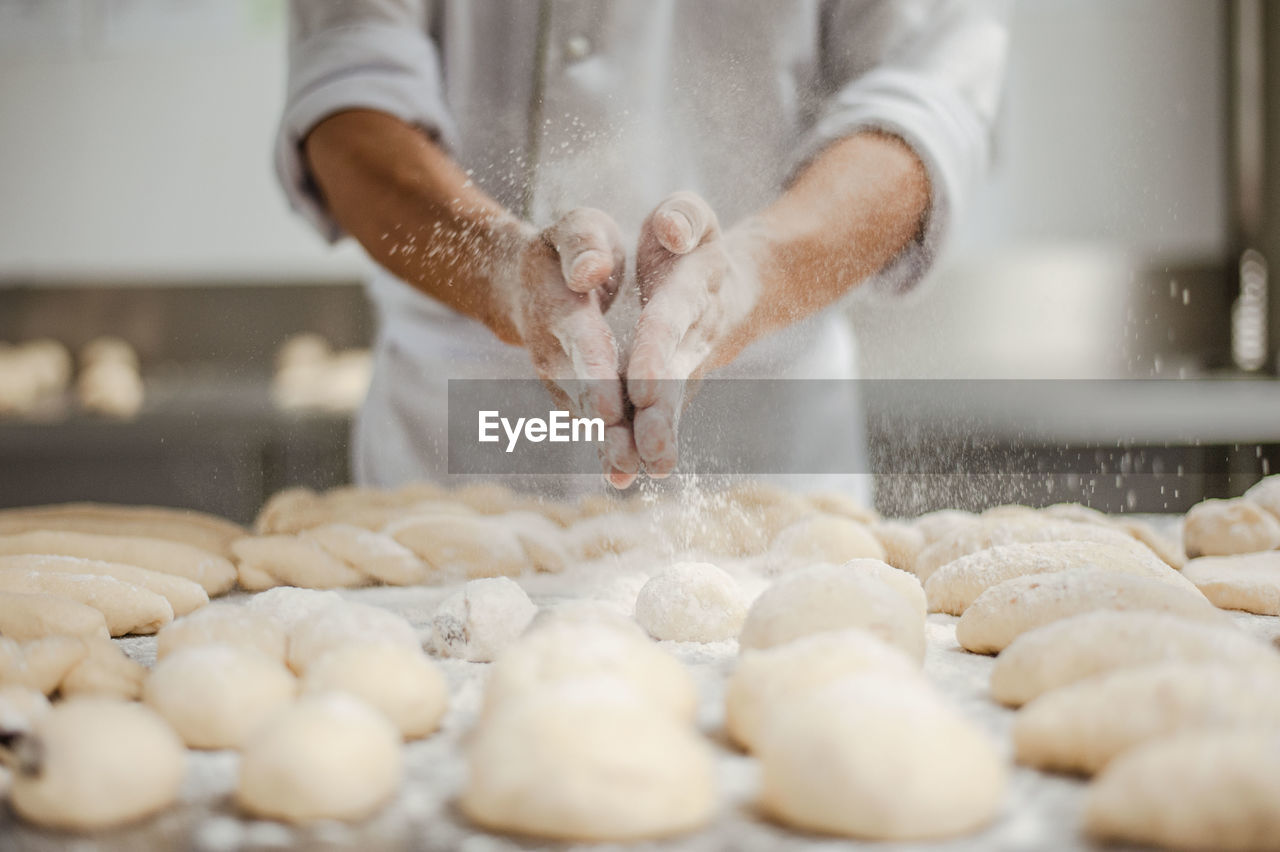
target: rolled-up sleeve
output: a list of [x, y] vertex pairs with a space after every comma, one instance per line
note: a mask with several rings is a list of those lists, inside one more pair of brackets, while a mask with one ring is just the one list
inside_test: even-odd
[[872, 282], [876, 291], [898, 293], [911, 289], [926, 274], [944, 243], [956, 211], [961, 210], [990, 165], [994, 126], [1002, 93], [1011, 4], [1006, 0], [887, 0], [877, 3], [834, 2], [824, 11], [822, 40], [825, 87], [830, 93], [799, 150], [798, 170], [834, 141], [864, 130], [879, 130], [901, 137], [916, 153], [927, 170], [931, 189], [930, 206], [921, 232]]
[[342, 230], [326, 209], [302, 153], [302, 144], [310, 130], [326, 117], [350, 108], [382, 111], [421, 128], [450, 148], [455, 132], [445, 101], [437, 50], [426, 33], [425, 12], [421, 0], [291, 0], [289, 17], [288, 76], [286, 100], [275, 144], [275, 171], [292, 207], [307, 218], [330, 242], [342, 237]]

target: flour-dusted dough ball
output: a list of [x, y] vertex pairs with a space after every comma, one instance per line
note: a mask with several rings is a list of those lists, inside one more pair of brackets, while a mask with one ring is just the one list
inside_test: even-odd
[[802, 519], [783, 529], [772, 541], [767, 559], [773, 572], [786, 571], [794, 567], [803, 567], [817, 563], [830, 563], [839, 564], [856, 558], [869, 558], [882, 560], [886, 557], [885, 549], [865, 525], [845, 517], [825, 514], [817, 514]]
[[388, 718], [361, 700], [343, 692], [308, 694], [275, 715], [252, 736], [242, 751], [235, 797], [241, 808], [256, 816], [293, 822], [321, 820], [360, 820], [373, 814], [395, 794], [402, 774], [400, 733]]
[[1193, 506], [1186, 514], [1183, 525], [1183, 544], [1188, 557], [1236, 555], [1272, 550], [1280, 547], [1280, 520], [1259, 505], [1247, 499], [1218, 500], [1210, 499]]
[[484, 710], [486, 715], [525, 694], [558, 682], [607, 675], [627, 683], [654, 706], [681, 720], [692, 720], [697, 708], [697, 692], [691, 675], [682, 664], [645, 637], [602, 624], [553, 622], [530, 632], [500, 655], [494, 663], [485, 691]]
[[640, 589], [635, 606], [635, 620], [655, 639], [694, 642], [715, 642], [735, 638], [741, 629], [747, 610], [747, 599], [735, 579], [725, 571], [710, 563], [678, 562], [653, 577]]
[[871, 525], [870, 530], [885, 550], [884, 561], [895, 568], [914, 573], [915, 561], [926, 546], [925, 536], [919, 529], [909, 523], [891, 520], [878, 522]]
[[855, 628], [807, 636], [769, 649], [744, 651], [740, 656], [726, 687], [726, 731], [734, 742], [748, 750], [754, 750], [766, 717], [771, 713], [833, 682], [849, 676], [869, 672], [877, 672], [908, 677], [920, 677], [920, 663], [865, 630]]
[[438, 667], [422, 651], [395, 644], [381, 643], [372, 637], [364, 643], [335, 648], [310, 665], [302, 682], [303, 693], [313, 693], [334, 691], [349, 693], [361, 699], [388, 717], [406, 740], [424, 737], [437, 729], [448, 705], [447, 685]]
[[942, 566], [963, 556], [996, 546], [1009, 544], [1054, 541], [1084, 541], [1133, 547], [1134, 539], [1122, 530], [1096, 524], [1059, 520], [1036, 514], [1013, 518], [981, 518], [977, 522], [961, 525], [927, 547], [921, 553], [916, 564], [916, 573], [924, 583]]
[[1280, 475], [1272, 475], [1261, 480], [1245, 492], [1244, 498], [1264, 509], [1274, 517], [1280, 520]]
[[526, 630], [538, 610], [518, 583], [506, 577], [471, 580], [440, 604], [431, 619], [431, 647], [439, 655], [477, 662], [490, 662]]
[[82, 698], [60, 703], [36, 723], [31, 736], [35, 743], [35, 765], [14, 773], [10, 795], [11, 806], [22, 819], [43, 827], [72, 831], [96, 831], [140, 820], [171, 805], [177, 798], [185, 771], [185, 750], [179, 738], [155, 712], [140, 704], [102, 698]]
[[244, 647], [216, 643], [185, 647], [172, 653], [158, 663], [144, 683], [143, 700], [163, 716], [189, 747], [204, 749], [237, 749], [273, 714], [293, 700], [297, 687], [295, 678], [279, 661]]
[[57, 635], [21, 643], [0, 635], [0, 684], [28, 687], [47, 695], [56, 690], [68, 672], [88, 655], [88, 643], [78, 638]]
[[944, 703], [923, 681], [867, 672], [833, 683], [771, 715], [760, 735], [758, 753], [761, 770], [760, 803], [765, 812], [787, 825], [810, 831], [875, 840], [909, 840], [951, 837], [971, 833], [991, 822], [1000, 810], [1007, 782], [1007, 768], [993, 741]]
[[0, 635], [15, 640], [28, 640], [57, 635], [75, 636], [82, 638], [109, 638], [110, 634], [103, 614], [98, 610], [72, 599], [50, 594], [0, 592]]
[[623, 682], [606, 677], [558, 682], [521, 695], [482, 721], [467, 747], [468, 777], [460, 798], [461, 809], [471, 820], [488, 829], [572, 841], [626, 841], [663, 837], [694, 830], [711, 821], [717, 802], [714, 762], [710, 748], [688, 725], [657, 708]]
[[410, 550], [388, 536], [350, 524], [335, 523], [319, 526], [302, 532], [298, 535], [317, 544], [332, 556], [376, 582], [400, 586], [423, 584], [428, 580], [428, 567]]
[[265, 616], [282, 630], [286, 635], [303, 620], [315, 613], [332, 606], [345, 604], [345, 600], [338, 593], [331, 590], [319, 590], [287, 586], [279, 586], [254, 595], [244, 604], [251, 612]]
[[853, 627], [862, 628], [904, 651], [915, 660], [922, 660], [925, 652], [924, 620], [921, 614], [902, 594], [872, 576], [831, 565], [821, 565], [794, 572], [775, 582], [758, 597], [749, 610], [739, 641], [743, 649], [772, 647], [808, 635]]
[[1155, 612], [1099, 610], [1062, 619], [1022, 634], [1000, 653], [991, 672], [991, 697], [1004, 704], [1016, 707], [1059, 687], [1114, 670], [1140, 667], [1161, 662], [1219, 663], [1274, 668], [1280, 673], [1280, 652], [1231, 625], [1213, 625], [1190, 620], [1174, 614]]
[[1120, 516], [1112, 522], [1112, 526], [1127, 533], [1158, 556], [1163, 561], [1175, 570], [1182, 570], [1187, 560], [1180, 536], [1180, 530], [1170, 533], [1156, 529], [1153, 525], [1131, 517]]
[[878, 559], [862, 558], [850, 560], [842, 565], [843, 569], [868, 576], [884, 584], [904, 598], [920, 615], [923, 620], [927, 614], [927, 602], [924, 588], [918, 578], [907, 571], [896, 568]]
[[978, 522], [978, 516], [972, 513], [953, 509], [941, 509], [920, 516], [911, 522], [913, 527], [923, 535], [927, 546], [949, 535], [957, 529], [974, 525]]
[[388, 525], [384, 532], [412, 551], [429, 566], [436, 576], [445, 579], [461, 579], [520, 575], [527, 565], [524, 548], [514, 532], [496, 521], [484, 516], [436, 515], [432, 516], [412, 516]]
[[1280, 615], [1280, 551], [1216, 557], [1202, 557], [1188, 561], [1183, 570], [1186, 579], [1193, 583], [1215, 606], [1265, 615]]
[[1114, 759], [1087, 789], [1084, 810], [1087, 833], [1100, 840], [1184, 850], [1280, 850], [1280, 749], [1280, 730], [1272, 725], [1231, 731], [1210, 730], [1192, 731], [1140, 745]]
[[1275, 723], [1280, 699], [1280, 675], [1272, 665], [1260, 668], [1209, 663], [1172, 662], [1116, 671], [1073, 683], [1047, 693], [1026, 704], [1014, 717], [1013, 736], [1018, 762], [1041, 769], [1090, 774], [1099, 771], [1118, 754], [1141, 743], [1191, 729], [1224, 728]]
[[412, 625], [402, 617], [388, 610], [368, 604], [345, 602], [340, 606], [322, 609], [301, 620], [289, 633], [287, 661], [290, 668], [299, 675], [305, 674], [309, 665], [331, 650], [347, 645], [367, 642], [372, 639], [401, 646], [416, 651], [421, 650], [421, 643]]
[[146, 667], [130, 658], [119, 645], [108, 640], [94, 640], [85, 642], [87, 654], [67, 672], [59, 686], [60, 695], [65, 699], [77, 696], [94, 696], [115, 698], [132, 701], [140, 698], [147, 673]]
[[1229, 618], [1200, 595], [1145, 577], [1107, 572], [1079, 570], [1017, 577], [987, 589], [965, 611], [956, 625], [956, 638], [962, 647], [974, 653], [996, 654], [1025, 632], [1064, 618], [1095, 610], [1148, 611], [1173, 613], [1181, 617], [1216, 624], [1230, 624]]
[[104, 575], [49, 572], [23, 567], [0, 568], [0, 592], [9, 592], [31, 594], [47, 594], [70, 598], [100, 611], [112, 636], [153, 633], [173, 620], [173, 608], [164, 597], [137, 585]]
[[244, 604], [223, 602], [210, 605], [166, 626], [157, 636], [156, 657], [160, 659], [181, 648], [212, 643], [225, 643], [256, 650], [273, 660], [284, 661], [286, 652], [286, 631], [268, 615]]
[[939, 568], [929, 579], [926, 588], [931, 611], [960, 615], [985, 590], [1015, 577], [1073, 570], [1092, 570], [1148, 577], [1194, 593], [1195, 586], [1142, 545], [1135, 542], [1125, 546], [1092, 542], [1054, 541], [1013, 544], [994, 547], [961, 557]]

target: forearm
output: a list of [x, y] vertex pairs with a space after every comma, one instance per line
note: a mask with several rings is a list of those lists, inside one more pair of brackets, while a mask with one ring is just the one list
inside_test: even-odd
[[514, 260], [518, 245], [529, 237], [530, 229], [474, 185], [444, 151], [419, 130], [387, 114], [365, 109], [337, 113], [315, 126], [305, 141], [304, 155], [332, 216], [378, 263], [407, 282], [459, 312], [484, 322], [504, 342], [519, 343], [519, 336], [494, 282]]
[[887, 265], [920, 232], [931, 199], [928, 175], [918, 157], [902, 140], [885, 134], [866, 132], [842, 140], [824, 151], [775, 202], [730, 236], [739, 241], [754, 263], [760, 291], [756, 305], [737, 335], [740, 346], [822, 310]]

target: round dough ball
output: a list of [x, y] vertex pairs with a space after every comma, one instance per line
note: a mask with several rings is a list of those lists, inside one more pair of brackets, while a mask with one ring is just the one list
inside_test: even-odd
[[157, 713], [144, 705], [105, 698], [82, 698], [60, 703], [34, 725], [34, 765], [31, 772], [15, 771], [10, 792], [11, 805], [20, 817], [42, 827], [74, 831], [96, 831], [136, 821], [170, 806], [177, 798], [185, 771], [186, 752], [178, 737]]
[[807, 636], [769, 649], [744, 651], [740, 657], [726, 687], [726, 731], [734, 742], [748, 750], [754, 750], [766, 717], [780, 707], [800, 699], [830, 683], [855, 674], [874, 672], [910, 677], [920, 677], [920, 663], [865, 630], [853, 628]]
[[1280, 796], [1280, 732], [1272, 725], [1235, 730], [1197, 730], [1139, 745], [1115, 758], [1087, 789], [1084, 810], [1085, 827], [1091, 836], [1105, 841], [1188, 850], [1212, 849], [1227, 852], [1280, 848], [1280, 810], [1275, 805]]
[[697, 708], [697, 694], [692, 677], [682, 664], [646, 638], [600, 624], [551, 623], [527, 634], [494, 662], [485, 691], [484, 711], [486, 715], [524, 694], [544, 688], [556, 682], [608, 675], [627, 683], [654, 706], [681, 720], [692, 720]]
[[913, 525], [898, 521], [880, 521], [871, 526], [871, 532], [881, 544], [886, 553], [885, 561], [894, 568], [913, 573], [916, 559], [926, 546], [926, 540], [923, 533]]
[[978, 516], [972, 513], [953, 509], [943, 509], [927, 513], [917, 518], [910, 524], [923, 535], [926, 547], [949, 535], [958, 529], [976, 524]]
[[297, 685], [294, 677], [280, 662], [246, 647], [215, 643], [184, 647], [170, 654], [157, 664], [144, 683], [143, 700], [163, 716], [189, 747], [201, 749], [238, 749], [271, 715], [294, 700]]
[[1245, 492], [1244, 498], [1259, 506], [1280, 520], [1280, 475], [1272, 475], [1261, 480]]
[[608, 677], [555, 683], [521, 696], [481, 722], [467, 748], [468, 777], [460, 798], [461, 809], [473, 821], [491, 830], [574, 841], [623, 841], [662, 837], [691, 831], [711, 821], [716, 805], [715, 770], [710, 748], [687, 725], [655, 707], [621, 681]]
[[305, 618], [328, 607], [344, 605], [345, 601], [340, 594], [331, 590], [320, 590], [287, 586], [279, 586], [252, 595], [245, 605], [251, 612], [264, 614], [287, 635]]
[[402, 617], [383, 608], [371, 605], [345, 602], [340, 606], [322, 609], [302, 619], [288, 634], [288, 665], [296, 674], [303, 675], [311, 663], [330, 651], [345, 645], [364, 644], [375, 638], [380, 642], [395, 644], [419, 652], [422, 646], [412, 625]]
[[1280, 520], [1257, 504], [1247, 499], [1217, 500], [1212, 498], [1192, 507], [1185, 516], [1183, 526], [1183, 542], [1188, 557], [1236, 555], [1272, 550], [1280, 546]]
[[923, 682], [869, 672], [838, 681], [770, 715], [760, 738], [761, 807], [779, 821], [804, 830], [876, 840], [913, 840], [951, 837], [971, 833], [990, 822], [1000, 810], [1007, 781], [1007, 768], [992, 740], [944, 704]]
[[337, 648], [328, 652], [310, 665], [302, 682], [303, 693], [335, 691], [351, 693], [386, 715], [397, 727], [405, 740], [424, 737], [437, 729], [448, 705], [447, 685], [438, 667], [421, 652], [401, 645], [370, 642]]
[[507, 576], [470, 581], [440, 604], [431, 620], [432, 633], [431, 647], [438, 655], [478, 662], [489, 662], [523, 633], [535, 616], [537, 609], [523, 589]]
[[746, 597], [732, 576], [713, 564], [701, 562], [678, 562], [653, 577], [640, 589], [635, 606], [635, 619], [654, 639], [706, 643], [736, 638], [746, 617], [747, 605]]
[[241, 807], [255, 816], [297, 822], [327, 819], [360, 820], [374, 813], [394, 795], [401, 779], [401, 739], [396, 727], [383, 715], [359, 699], [344, 693], [318, 693], [305, 696], [277, 714], [248, 741], [241, 756], [235, 798]]
[[766, 589], [750, 608], [739, 639], [742, 649], [773, 647], [807, 635], [854, 627], [864, 629], [906, 652], [912, 659], [923, 660], [926, 646], [924, 620], [920, 612], [901, 594], [870, 575], [831, 565], [819, 565], [789, 574]]
[[1194, 584], [1214, 605], [1224, 609], [1234, 609], [1264, 615], [1280, 615], [1280, 550], [1267, 552], [1217, 557], [1203, 557], [1188, 561], [1183, 570], [1186, 579]]
[[897, 593], [924, 619], [927, 615], [927, 601], [924, 588], [919, 580], [910, 572], [896, 568], [886, 562], [876, 559], [862, 558], [849, 561], [840, 566], [845, 570], [868, 576], [884, 584]]
[[783, 529], [772, 541], [767, 558], [773, 572], [789, 570], [793, 567], [822, 563], [839, 564], [857, 558], [885, 559], [885, 549], [865, 525], [845, 517], [827, 514], [816, 514], [802, 519]]
[[244, 605], [229, 603], [216, 603], [204, 607], [167, 625], [158, 632], [156, 651], [157, 660], [161, 660], [178, 649], [213, 643], [223, 643], [255, 650], [272, 660], [284, 662], [286, 652], [286, 632], [269, 616]]

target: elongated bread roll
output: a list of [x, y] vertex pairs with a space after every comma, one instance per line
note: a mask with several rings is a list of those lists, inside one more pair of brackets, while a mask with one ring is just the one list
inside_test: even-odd
[[0, 636], [0, 685], [20, 685], [39, 691], [46, 695], [56, 690], [68, 671], [88, 655], [88, 643], [78, 638], [66, 636], [55, 636], [26, 642], [19, 642]]
[[79, 557], [133, 565], [149, 570], [182, 577], [200, 584], [209, 596], [220, 595], [230, 590], [236, 582], [236, 569], [230, 561], [217, 553], [186, 544], [163, 539], [58, 530], [33, 530], [28, 532], [0, 536], [0, 555], [43, 554]]
[[300, 538], [317, 544], [330, 555], [375, 581], [391, 585], [414, 585], [424, 583], [428, 576], [428, 568], [412, 551], [388, 536], [350, 524], [334, 523], [307, 530], [299, 534]]
[[92, 640], [85, 643], [87, 647], [87, 655], [70, 668], [59, 685], [59, 693], [64, 698], [87, 695], [110, 696], [132, 701], [140, 698], [148, 669], [126, 655], [120, 645], [109, 640]]
[[67, 597], [97, 609], [102, 613], [112, 636], [153, 633], [173, 619], [173, 609], [165, 598], [139, 586], [105, 575], [59, 573], [17, 568], [0, 569], [0, 592], [39, 593]]
[[110, 638], [104, 615], [100, 611], [70, 598], [47, 594], [0, 592], [0, 635], [15, 640], [32, 640], [58, 635], [65, 635], [83, 638]]
[[190, 510], [157, 507], [88, 503], [63, 504], [0, 510], [0, 535], [41, 530], [59, 530], [112, 535], [140, 536], [184, 543], [227, 557], [231, 556], [230, 543], [247, 533], [243, 527], [215, 516]]
[[238, 539], [232, 546], [238, 560], [239, 580], [241, 587], [256, 591], [284, 585], [318, 589], [352, 587], [366, 584], [366, 577], [329, 553], [316, 542], [291, 535], [266, 535]]
[[169, 602], [175, 616], [184, 615], [207, 604], [208, 597], [203, 588], [192, 581], [169, 574], [152, 571], [132, 565], [108, 562], [69, 556], [35, 555], [20, 555], [16, 556], [0, 556], [0, 571], [11, 570], [30, 570], [52, 573], [108, 576], [137, 586], [162, 596]]

